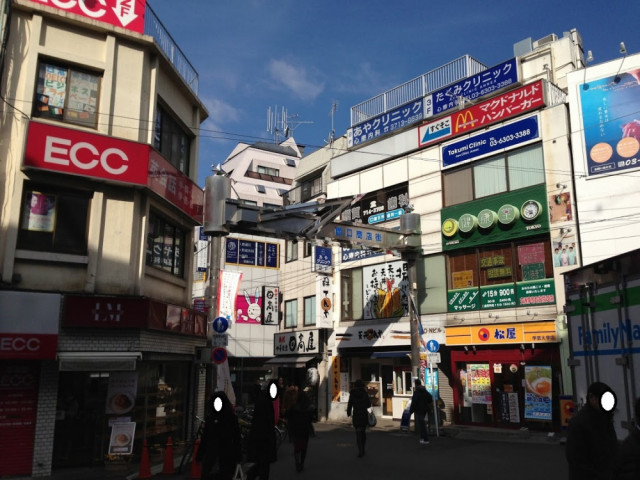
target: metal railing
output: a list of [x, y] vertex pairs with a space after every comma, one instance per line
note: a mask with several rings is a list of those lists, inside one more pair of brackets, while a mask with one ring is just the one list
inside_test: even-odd
[[198, 73], [166, 29], [155, 13], [147, 2], [145, 13], [145, 17], [144, 34], [153, 37], [157, 44], [164, 53], [180, 75], [196, 95], [198, 94], [199, 82]]
[[469, 76], [479, 73], [487, 69], [487, 67], [467, 54], [459, 58], [370, 99], [351, 108], [351, 127], [383, 113], [425, 96], [430, 93]]

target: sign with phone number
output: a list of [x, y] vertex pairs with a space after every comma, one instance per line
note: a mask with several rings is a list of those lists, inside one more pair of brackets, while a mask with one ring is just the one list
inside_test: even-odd
[[490, 153], [536, 139], [539, 135], [538, 120], [537, 116], [532, 116], [466, 139], [461, 141], [450, 144], [442, 148], [443, 168], [450, 167]]

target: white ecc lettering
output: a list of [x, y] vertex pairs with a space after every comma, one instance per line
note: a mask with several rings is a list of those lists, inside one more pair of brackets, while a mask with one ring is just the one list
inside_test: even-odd
[[[115, 176], [122, 174], [128, 169], [128, 158], [125, 152], [117, 148], [107, 148], [101, 153], [93, 144], [86, 142], [79, 142], [72, 144], [71, 140], [58, 137], [46, 136], [45, 147], [44, 162], [58, 165], [67, 166], [71, 163], [76, 167], [83, 170], [91, 170], [100, 165], [105, 172]], [[81, 152], [88, 152], [88, 154], [81, 155]]]

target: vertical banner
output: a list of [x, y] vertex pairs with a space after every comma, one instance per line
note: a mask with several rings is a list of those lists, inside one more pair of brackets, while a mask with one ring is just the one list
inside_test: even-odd
[[236, 399], [232, 384], [229, 366], [227, 358], [222, 363], [218, 364], [216, 370], [216, 391], [224, 391], [227, 396], [232, 404], [232, 405], [236, 405]]
[[107, 395], [106, 414], [113, 415], [120, 415], [128, 413], [134, 408], [137, 391], [137, 372], [122, 371], [120, 372], [111, 372], [107, 389]]
[[279, 288], [276, 286], [264, 286], [263, 289], [262, 316], [262, 325], [278, 325], [279, 321]]
[[220, 272], [218, 288], [218, 317], [223, 317], [233, 322], [235, 321], [235, 305], [240, 283], [242, 276], [242, 272], [230, 272], [222, 270]]
[[333, 280], [331, 276], [323, 275], [316, 275], [316, 326], [320, 328], [333, 328]]
[[552, 370], [550, 366], [525, 366], [525, 383], [526, 387], [525, 396], [525, 411], [524, 415], [526, 419], [548, 421], [552, 421], [552, 383], [551, 376]]
[[332, 401], [336, 402], [340, 401], [340, 391], [341, 393], [340, 384], [340, 356], [333, 356], [331, 364], [332, 386]]

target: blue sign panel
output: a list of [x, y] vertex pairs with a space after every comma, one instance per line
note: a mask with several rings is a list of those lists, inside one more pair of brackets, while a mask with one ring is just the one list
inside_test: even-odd
[[225, 259], [226, 263], [231, 263], [238, 264], [238, 239], [228, 238], [226, 240], [226, 252]]
[[265, 258], [265, 244], [263, 243], [257, 243], [256, 246], [257, 250], [257, 254], [256, 265], [259, 266], [264, 266]]
[[212, 326], [212, 328], [218, 333], [224, 333], [229, 327], [229, 321], [224, 317], [218, 317], [213, 321]]
[[315, 263], [317, 271], [327, 271], [331, 269], [332, 263], [332, 249], [329, 247], [315, 246]]
[[240, 240], [239, 243], [239, 259], [238, 263], [244, 265], [256, 265], [256, 242]]
[[425, 97], [425, 103], [424, 118], [441, 115], [448, 113], [453, 109], [457, 108], [461, 99], [470, 100], [474, 100], [486, 96], [518, 82], [518, 70], [515, 58], [491, 68], [441, 89]]
[[358, 249], [354, 249], [342, 248], [341, 255], [343, 263], [352, 261], [356, 261], [378, 256], [386, 254], [385, 252], [380, 250]]
[[431, 339], [433, 340], [429, 340], [426, 345], [427, 350], [431, 353], [435, 353], [438, 352], [439, 348], [439, 343], [435, 340]]
[[539, 135], [538, 120], [536, 115], [489, 131], [443, 147], [442, 150], [443, 168], [449, 167], [474, 158], [536, 139]]
[[423, 100], [420, 98], [385, 113], [372, 118], [363, 123], [357, 125], [347, 131], [348, 143], [349, 148], [373, 140], [387, 134], [395, 130], [406, 127], [423, 119]]
[[278, 244], [266, 243], [266, 267], [271, 268], [278, 268]]

